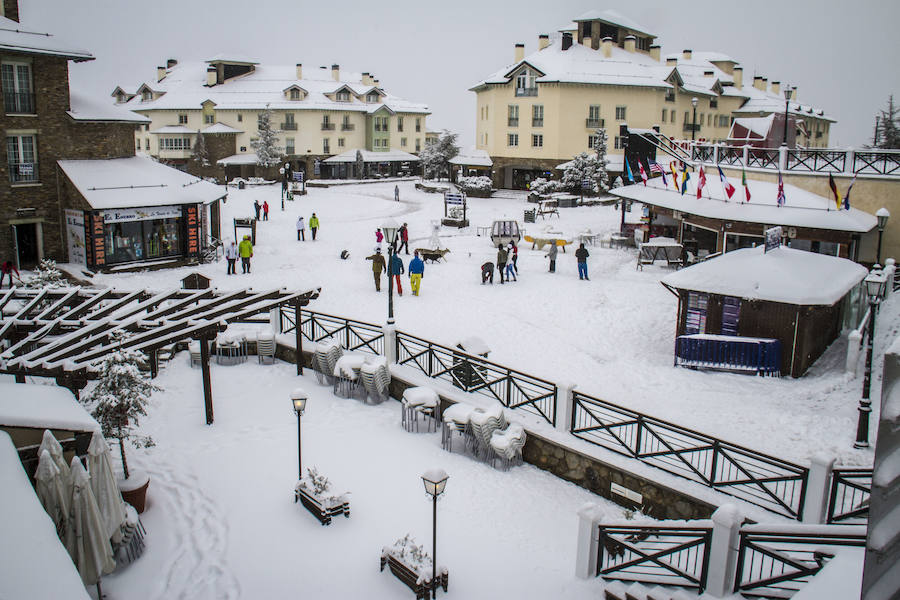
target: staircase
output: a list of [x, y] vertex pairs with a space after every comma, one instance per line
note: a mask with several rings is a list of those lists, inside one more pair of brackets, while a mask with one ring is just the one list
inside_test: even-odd
[[627, 585], [619, 581], [613, 581], [606, 584], [603, 600], [695, 600], [699, 598], [696, 591], [670, 587], [666, 588], [650, 584], [645, 584], [634, 582]]

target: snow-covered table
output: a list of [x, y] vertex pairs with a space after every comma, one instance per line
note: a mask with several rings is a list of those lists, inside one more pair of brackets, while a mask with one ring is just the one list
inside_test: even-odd
[[683, 246], [674, 239], [665, 237], [652, 238], [647, 242], [641, 244], [636, 269], [642, 270], [644, 265], [652, 264], [657, 260], [665, 260], [668, 266], [672, 266], [679, 267], [683, 265], [682, 256]]

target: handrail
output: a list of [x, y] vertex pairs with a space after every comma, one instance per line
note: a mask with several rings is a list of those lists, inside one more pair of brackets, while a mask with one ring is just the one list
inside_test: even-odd
[[869, 500], [871, 493], [873, 473], [873, 468], [850, 468], [842, 467], [833, 469], [826, 520], [828, 524], [842, 523], [851, 524], [864, 524], [868, 521], [869, 505]]

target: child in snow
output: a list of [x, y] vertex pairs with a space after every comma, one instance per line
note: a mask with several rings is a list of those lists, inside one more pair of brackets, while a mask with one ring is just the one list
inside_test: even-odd
[[412, 292], [413, 296], [418, 296], [421, 282], [424, 275], [424, 261], [419, 256], [418, 249], [414, 253], [414, 258], [410, 261], [408, 270]]
[[481, 267], [482, 285], [489, 281], [492, 285], [493, 281], [493, 275], [494, 265], [490, 262], [485, 262]]

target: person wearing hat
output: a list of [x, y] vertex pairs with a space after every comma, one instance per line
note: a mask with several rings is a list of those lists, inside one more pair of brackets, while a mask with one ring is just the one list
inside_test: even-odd
[[242, 272], [245, 274], [250, 272], [250, 260], [253, 255], [253, 247], [249, 235], [245, 235], [238, 246], [238, 253], [242, 261]]
[[405, 248], [405, 254], [409, 256], [408, 239], [408, 232], [407, 223], [403, 223], [399, 230], [400, 245], [397, 250], [397, 254], [398, 253]]
[[309, 220], [309, 225], [311, 232], [313, 241], [317, 240], [316, 239], [317, 229], [319, 228], [320, 224], [315, 212], [313, 212], [311, 217]]
[[374, 253], [365, 259], [374, 261], [372, 267], [376, 291], [380, 292], [381, 278], [382, 271], [386, 269], [386, 263], [384, 257], [381, 253], [381, 249], [377, 246]]
[[235, 266], [238, 255], [238, 249], [234, 240], [230, 240], [229, 244], [225, 247], [225, 256], [227, 263], [227, 275], [236, 274]]

